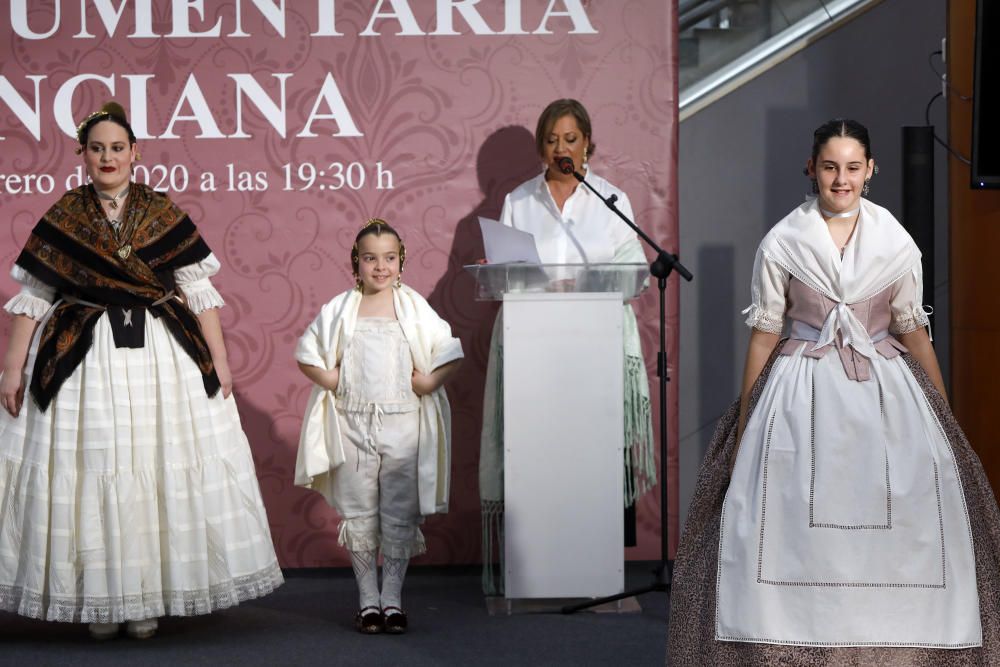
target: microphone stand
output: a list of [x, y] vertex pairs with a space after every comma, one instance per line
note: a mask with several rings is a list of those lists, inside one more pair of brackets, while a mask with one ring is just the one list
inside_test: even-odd
[[616, 207], [617, 195], [613, 194], [606, 198], [588, 183], [583, 175], [576, 171], [571, 162], [564, 164], [560, 160], [559, 167], [563, 173], [571, 174], [598, 197], [612, 211], [631, 228], [656, 254], [656, 259], [650, 264], [650, 272], [657, 280], [659, 295], [659, 348], [657, 356], [657, 374], [659, 381], [659, 407], [660, 499], [661, 559], [653, 572], [654, 580], [651, 584], [614, 595], [590, 600], [577, 604], [565, 606], [561, 610], [563, 614], [570, 614], [594, 606], [650, 592], [669, 592], [673, 564], [668, 558], [668, 527], [667, 460], [668, 443], [667, 436], [667, 386], [668, 380], [665, 331], [665, 289], [668, 276], [675, 269], [685, 280], [691, 281], [694, 277], [680, 262], [677, 256], [665, 251]]

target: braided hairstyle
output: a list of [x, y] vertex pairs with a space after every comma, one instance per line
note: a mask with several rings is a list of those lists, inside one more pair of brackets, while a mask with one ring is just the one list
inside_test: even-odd
[[359, 244], [361, 239], [368, 235], [380, 236], [385, 233], [395, 236], [399, 244], [399, 265], [400, 275], [402, 274], [405, 261], [405, 246], [398, 232], [385, 221], [379, 218], [371, 218], [364, 225], [356, 236], [354, 244], [351, 251], [351, 260], [352, 272], [360, 289], [360, 267]]

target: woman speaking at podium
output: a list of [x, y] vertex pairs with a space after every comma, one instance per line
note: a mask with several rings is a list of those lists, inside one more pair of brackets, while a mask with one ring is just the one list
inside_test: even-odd
[[[542, 264], [647, 263], [646, 257], [635, 233], [573, 176], [574, 169], [584, 173], [587, 180], [602, 196], [616, 195], [619, 209], [632, 220], [633, 214], [627, 194], [593, 172], [588, 163], [595, 151], [590, 116], [580, 101], [561, 98], [549, 104], [539, 116], [535, 133], [536, 147], [543, 166], [542, 173], [518, 186], [505, 197], [500, 222], [533, 235]], [[502, 577], [497, 577], [491, 561], [497, 552], [502, 559], [503, 501], [503, 399], [501, 314], [494, 325], [487, 372], [480, 460], [480, 490], [483, 518], [484, 593], [499, 594], [503, 588]], [[635, 315], [630, 304], [623, 304], [624, 373], [625, 507], [632, 506], [639, 495], [651, 488], [656, 480], [648, 382]]]

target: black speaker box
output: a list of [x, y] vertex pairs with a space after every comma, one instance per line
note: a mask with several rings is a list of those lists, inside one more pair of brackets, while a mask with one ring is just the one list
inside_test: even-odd
[[902, 169], [903, 183], [902, 223], [917, 245], [922, 254], [923, 264], [923, 304], [933, 307], [934, 297], [934, 143], [933, 126], [903, 126], [903, 165]]
[[973, 188], [1000, 188], [1000, 0], [977, 0], [973, 126], [971, 184]]

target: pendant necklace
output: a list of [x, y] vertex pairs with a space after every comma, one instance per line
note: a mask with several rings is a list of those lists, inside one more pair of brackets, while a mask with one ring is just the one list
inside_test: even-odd
[[[116, 195], [112, 196], [95, 189], [100, 199], [107, 200], [111, 209], [118, 210], [120, 198], [128, 192], [130, 188], [130, 183], [125, 188]], [[131, 255], [132, 247], [130, 243], [126, 243], [119, 248], [116, 253], [123, 261]], [[115, 232], [115, 236], [118, 236], [118, 232], [122, 221], [122, 214], [117, 219], [112, 220], [110, 216], [106, 216], [108, 220]]]
[[[860, 210], [860, 205], [852, 210], [839, 213], [833, 213], [820, 208], [821, 213], [828, 218], [833, 219], [846, 219], [855, 216]], [[853, 235], [853, 228], [844, 244], [839, 247], [839, 252], [842, 258], [850, 240]]]
[[116, 195], [112, 196], [95, 189], [98, 195], [98, 197], [109, 202], [110, 209], [117, 210], [119, 206], [119, 200], [129, 189], [130, 185], [126, 185], [126, 187]]

